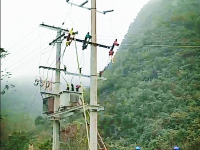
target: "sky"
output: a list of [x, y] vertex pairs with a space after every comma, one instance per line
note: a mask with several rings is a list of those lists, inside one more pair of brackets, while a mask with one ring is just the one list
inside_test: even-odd
[[[42, 23], [70, 30], [73, 26], [74, 31], [78, 31], [77, 39], [84, 39], [87, 32], [91, 32], [91, 11], [70, 4], [63, 0], [1, 0], [1, 47], [8, 51], [10, 54], [6, 58], [1, 60], [1, 69], [2, 71], [6, 70], [12, 73], [12, 79], [26, 76], [33, 79], [33, 83], [36, 76], [42, 76], [45, 78], [55, 78], [54, 72], [41, 69], [39, 74], [39, 66], [55, 67], [56, 46], [49, 46], [49, 43], [56, 38], [57, 31], [38, 26]], [[109, 46], [111, 46], [115, 39], [118, 39], [118, 43], [121, 43], [128, 30], [130, 23], [132, 23], [141, 9], [149, 0], [96, 0], [97, 4], [97, 11], [103, 11], [115, 9], [114, 11], [106, 14], [97, 13], [97, 43], [103, 44]], [[63, 63], [67, 66], [67, 70], [73, 73], [77, 73], [77, 64], [75, 46], [74, 40], [70, 46], [71, 47], [67, 47], [61, 63], [61, 68], [63, 68]], [[82, 52], [82, 43], [76, 43], [77, 47], [80, 66], [82, 66], [82, 73], [90, 76], [90, 54], [91, 48], [90, 46]], [[109, 62], [109, 57], [108, 55], [109, 49], [101, 48], [97, 47], [97, 72], [101, 71]], [[70, 2], [77, 4], [81, 4], [86, 0], [70, 0]], [[72, 76], [62, 74], [67, 82], [71, 82]], [[86, 86], [89, 86], [89, 79], [84, 78], [82, 83]], [[61, 50], [61, 55], [65, 47], [66, 40], [63, 40]], [[85, 5], [85, 7], [91, 7], [91, 0]], [[119, 47], [115, 47], [114, 51], [116, 52]], [[74, 77], [73, 80], [78, 80], [78, 77]], [[62, 76], [61, 79], [63, 81]]]

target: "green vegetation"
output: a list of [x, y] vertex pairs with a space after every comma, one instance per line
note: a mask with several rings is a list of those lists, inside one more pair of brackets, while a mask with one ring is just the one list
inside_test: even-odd
[[[4, 48], [0, 48], [0, 57], [1, 59], [7, 57], [5, 56], [9, 55], [8, 51], [4, 50]], [[12, 74], [9, 72], [1, 71], [1, 80], [5, 79], [7, 76], [9, 79]], [[11, 88], [15, 87], [15, 86], [11, 84], [12, 85], [7, 85], [9, 84], [5, 85], [4, 89], [0, 92], [0, 94], [4, 95], [6, 90], [8, 90], [11, 86]]]
[[[136, 19], [130, 26], [129, 30], [116, 55], [116, 59], [115, 63], [110, 65], [103, 75], [107, 80], [98, 82], [98, 102], [105, 107], [105, 111], [99, 113], [98, 120], [98, 129], [106, 144], [112, 150], [132, 150], [136, 145], [140, 145], [143, 150], [153, 150], [158, 149], [167, 150], [178, 144], [182, 150], [198, 150], [200, 146], [200, 47], [191, 47], [194, 46], [200, 46], [200, 0], [150, 0], [143, 8], [138, 15]], [[12, 117], [1, 119], [1, 146], [3, 150], [15, 147], [22, 150], [27, 148], [29, 142], [33, 142], [35, 149], [47, 150], [51, 149], [52, 139], [52, 124], [46, 118], [39, 116], [33, 119], [33, 116], [28, 117], [23, 113], [28, 111], [21, 109], [16, 112], [10, 110], [11, 106], [17, 110], [12, 100], [5, 103], [10, 106], [3, 110], [3, 115], [7, 114]], [[85, 128], [85, 123], [82, 115], [78, 114], [65, 121], [72, 124], [60, 127], [67, 130], [68, 136], [62, 139], [66, 142], [61, 145], [67, 149], [87, 149], [87, 140]], [[89, 91], [88, 88], [85, 92], [86, 103], [89, 103]], [[22, 100], [18, 96], [16, 99]], [[79, 120], [74, 121], [79, 117]], [[79, 124], [80, 122], [84, 125]]]
[[[191, 46], [200, 45], [200, 23], [199, 19], [200, 13], [200, 1], [196, 0], [152, 0], [146, 4], [138, 15], [135, 21], [131, 24], [128, 32], [121, 46], [116, 55], [116, 63], [111, 65], [110, 69], [104, 72], [104, 76], [108, 80], [99, 82], [98, 89], [98, 94], [99, 102], [105, 107], [105, 111], [100, 113], [98, 125], [108, 145], [113, 149], [131, 149], [138, 143], [144, 150], [153, 150], [157, 148], [166, 149], [172, 148], [176, 144], [180, 145], [183, 150], [193, 149], [198, 150], [200, 146], [200, 81], [200, 47], [176, 47], [174, 46]], [[172, 45], [174, 47], [166, 46], [154, 46], [157, 45]], [[129, 46], [123, 44], [134, 44]], [[145, 45], [155, 45], [153, 46], [143, 46]]]

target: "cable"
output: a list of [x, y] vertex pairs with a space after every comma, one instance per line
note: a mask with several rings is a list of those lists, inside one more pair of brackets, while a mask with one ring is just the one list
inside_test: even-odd
[[[28, 46], [40, 37], [42, 36], [40, 36], [38, 37], [31, 42], [23, 48], [13, 55], [9, 58], [4, 61], [3, 63], [4, 63], [11, 58], [17, 54], [21, 51], [26, 47]], [[43, 35], [48, 32], [46, 30], [46, 32], [41, 35]]]
[[53, 51], [55, 45], [53, 45], [51, 52], [47, 61], [45, 65], [46, 67], [47, 65], [47, 64]]
[[53, 71], [52, 69], [52, 73], [51, 84], [51, 94], [53, 91], [53, 82], [52, 84], [53, 80]]
[[33, 60], [28, 60], [18, 66], [12, 71], [10, 72], [14, 73], [15, 72], [26, 65], [31, 62], [37, 58], [38, 58], [39, 55], [37, 55], [37, 56], [32, 59]]
[[[70, 9], [70, 13], [69, 17], [72, 23], [72, 28], [73, 26], [73, 20], [72, 22], [70, 15], [71, 17], [71, 15], [72, 3]], [[73, 1], [72, 2], [73, 4]]]
[[35, 99], [39, 88], [37, 88], [35, 95], [33, 99], [30, 107], [28, 115], [30, 113], [32, 105]]
[[9, 49], [8, 50], [12, 49], [12, 48], [18, 44], [28, 36], [32, 33], [38, 28], [40, 27], [38, 27], [36, 28], [27, 35], [22, 39]]
[[64, 77], [63, 76], [61, 72], [61, 75], [65, 81], [67, 83], [68, 83]]
[[198, 46], [199, 45], [195, 46], [184, 45], [180, 46], [182, 45], [177, 46], [179, 45], [175, 46], [171, 45], [150, 45], [136, 44], [122, 44], [120, 45], [131, 46], [146, 46], [159, 47], [166, 47], [164, 46], [171, 47], [189, 47], [200, 48], [200, 45]]
[[[71, 81], [72, 84], [73, 77], [76, 75], [73, 75]], [[79, 69], [77, 69], [75, 73], [76, 74]]]
[[68, 11], [63, 23], [62, 22], [62, 26], [61, 29], [65, 23], [67, 17], [69, 13], [69, 9]]
[[[21, 61], [25, 58], [28, 58], [26, 57], [33, 53], [37, 50], [41, 48], [40, 47], [38, 48], [27, 55], [12, 65], [7, 68], [7, 69], [13, 67], [11, 66], [17, 65], [15, 64]], [[46, 43], [43, 45], [42, 45], [43, 47]], [[49, 45], [47, 48], [50, 47]], [[46, 49], [46, 48], [45, 47], [45, 49]]]
[[[85, 120], [86, 128], [88, 143], [88, 148], [89, 146], [89, 140], [90, 142], [89, 137], [88, 128], [86, 114], [85, 106], [84, 101], [83, 92], [83, 88], [81, 80], [81, 73], [79, 70], [79, 81], [81, 85], [81, 87], [82, 95], [81, 93], [83, 106]], [[75, 42], [76, 54], [77, 58], [78, 70], [80, 67], [79, 66], [78, 55], [76, 43], [76, 39], [75, 38]]]
[[84, 51], [82, 51], [82, 56], [81, 61], [82, 63], [82, 57], [83, 59], [83, 64], [81, 68], [83, 68], [83, 67], [85, 63], [84, 55]]
[[[89, 30], [89, 25], [90, 19], [89, 19], [88, 24], [88, 32]], [[89, 17], [87, 17], [90, 18], [90, 13], [88, 10], [88, 15]], [[88, 4], [87, 5], [89, 9], [89, 0], [88, 1]]]
[[[115, 36], [115, 39], [117, 39], [115, 34], [114, 33], [111, 28], [111, 22], [113, 14], [113, 11], [111, 17], [110, 22], [110, 29]], [[114, 0], [113, 1], [113, 9], [114, 11]]]
[[50, 65], [51, 66], [56, 59], [56, 57]]
[[66, 45], [62, 55], [62, 62], [64, 66], [63, 58], [65, 51], [67, 46]]
[[[40, 58], [39, 65], [40, 67], [42, 53], [41, 44], [41, 39], [40, 32], [40, 28], [38, 28], [40, 40], [40, 49], [41, 53]], [[40, 68], [39, 70], [39, 76], [40, 74]]]
[[[22, 67], [25, 66], [26, 65], [37, 58], [40, 54], [38, 56], [38, 54], [34, 56], [37, 56], [33, 58], [35, 59], [30, 60], [30, 59], [21, 64], [15, 68], [14, 71], [14, 72], [20, 69]], [[49, 51], [47, 51], [45, 52], [41, 54], [43, 54], [47, 52]], [[25, 65], [22, 64], [26, 63]], [[48, 45], [47, 49], [49, 47]], [[11, 71], [12, 72], [13, 74], [13, 71]], [[22, 65], [24, 65], [22, 66], [20, 65]], [[18, 67], [20, 66], [21, 66], [21, 67]], [[45, 47], [45, 49], [46, 49], [46, 48]], [[18, 69], [17, 70], [17, 68], [18, 68]]]
[[[73, 75], [71, 79], [71, 84], [72, 82], [72, 81], [75, 75]], [[76, 74], [79, 69], [77, 69], [75, 73]], [[82, 57], [80, 62], [82, 62], [82, 58], [85, 58], [83, 57]], [[80, 68], [83, 68], [84, 64], [83, 62], [83, 66]], [[84, 54], [84, 52], [82, 51], [83, 56]], [[85, 63], [85, 60], [84, 61]]]
[[[41, 54], [40, 55], [39, 66], [40, 66], [42, 54], [41, 43], [41, 37], [40, 32], [40, 28], [38, 28], [40, 40], [40, 48]], [[39, 76], [41, 76], [40, 69], [39, 67]], [[40, 87], [40, 93], [41, 91], [41, 85]]]

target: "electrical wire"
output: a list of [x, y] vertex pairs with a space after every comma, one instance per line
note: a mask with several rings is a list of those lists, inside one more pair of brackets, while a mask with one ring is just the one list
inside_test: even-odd
[[183, 47], [190, 48], [188, 47], [195, 48], [200, 48], [200, 45], [195, 46], [185, 45], [178, 45], [180, 46], [176, 45], [178, 46], [170, 45], [150, 45], [136, 44], [122, 44], [120, 45], [129, 46], [144, 46], [157, 47]]
[[39, 87], [38, 89], [37, 87], [36, 92], [32, 101], [31, 105], [29, 109], [29, 113], [28, 114], [30, 113], [32, 105], [35, 100]]
[[37, 58], [38, 58], [39, 55], [30, 60], [28, 60], [16, 67], [13, 71], [11, 69], [12, 74], [13, 73], [17, 71], [21, 68], [28, 64]]
[[[40, 47], [38, 48], [27, 55], [12, 65], [7, 68], [7, 69], [10, 68], [15, 65], [19, 62], [26, 58], [27, 58], [27, 56], [31, 55], [33, 53], [39, 49], [40, 49]], [[46, 45], [46, 43], [42, 45], [42, 46]], [[49, 45], [47, 48], [50, 47]], [[45, 49], [46, 49], [46, 48], [45, 47]]]
[[[84, 53], [82, 50], [82, 55], [83, 57], [82, 56], [80, 63], [82, 62], [82, 57], [83, 59], [84, 59]], [[71, 84], [72, 82], [72, 81], [75, 75], [73, 75], [71, 79]], [[85, 59], [83, 63], [83, 66], [80, 68], [83, 68], [85, 63]], [[75, 73], [76, 74], [79, 69], [77, 69]]]
[[[88, 21], [88, 32], [89, 30], [89, 25], [90, 19]], [[87, 18], [90, 18], [90, 13], [88, 10], [88, 15], [89, 17]], [[89, 9], [89, 0], [88, 1], [88, 4], [87, 5]]]
[[[33, 61], [34, 60], [39, 56], [40, 56], [40, 52], [38, 56], [38, 54], [34, 56], [37, 56], [35, 57], [31, 60], [30, 59], [21, 64], [14, 69], [10, 71], [12, 72], [12, 73], [18, 70], [22, 67]], [[50, 52], [48, 51], [45, 52], [41, 54], [45, 54], [46, 52]], [[47, 49], [49, 47], [51, 47], [49, 46], [46, 48], [44, 49]], [[24, 63], [25, 65], [23, 65]], [[22, 64], [23, 66], [21, 66]], [[20, 65], [21, 67], [19, 67]]]
[[66, 20], [69, 13], [69, 9], [63, 23], [62, 24], [61, 29], [65, 23]]
[[62, 73], [61, 71], [61, 76], [62, 76], [66, 83], [68, 83], [62, 74]]
[[37, 27], [27, 35], [22, 39], [9, 49], [7, 50], [10, 50], [22, 41], [32, 33], [37, 29], [40, 27]]
[[64, 66], [63, 58], [65, 51], [67, 46], [66, 45], [62, 55], [62, 62]]
[[[46, 63], [45, 66], [47, 66], [47, 64], [52, 53], [55, 45], [53, 45], [52, 50]], [[48, 79], [49, 68], [47, 71], [47, 75], [46, 82]], [[50, 66], [51, 66], [51, 65], [50, 64]], [[44, 71], [44, 70], [43, 69], [43, 71]], [[46, 90], [45, 89], [45, 91], [46, 91]]]
[[46, 66], [49, 60], [52, 53], [54, 49], [54, 44], [53, 46], [51, 52], [45, 65]]
[[[70, 20], [71, 20], [72, 26], [73, 28], [73, 20], [72, 22], [70, 15], [71, 17], [71, 14], [72, 4], [71, 4], [69, 16]], [[72, 2], [73, 4], [73, 1]]]
[[[110, 22], [110, 29], [115, 36], [115, 39], [117, 39], [116, 36], [111, 27], [111, 22], [113, 14], [113, 13], [112, 11]], [[113, 1], [113, 11], [114, 9], [114, 0]]]
[[53, 91], [53, 71], [52, 69], [52, 73], [51, 84], [51, 94]]
[[[31, 42], [23, 48], [13, 55], [7, 59], [2, 63], [4, 63], [11, 58], [17, 54], [25, 48], [35, 41], [39, 38], [42, 36], [40, 36], [38, 37]], [[43, 35], [47, 33], [47, 32], [47, 31], [42, 34]]]
[[[90, 142], [89, 137], [88, 128], [86, 114], [85, 106], [84, 101], [83, 92], [83, 88], [81, 80], [81, 73], [79, 70], [79, 80], [81, 87], [82, 95], [81, 93], [83, 106], [84, 114], [85, 122], [86, 126], [86, 130], [88, 142], [88, 148], [89, 146], [89, 140]], [[75, 40], [75, 44], [76, 52], [77, 60], [78, 70], [80, 68], [78, 59], [78, 55], [76, 43], [76, 38]]]
[[51, 66], [56, 59], [56, 57], [50, 65]]
[[[41, 45], [41, 41], [40, 28], [38, 28], [40, 40], [40, 52], [41, 52], [40, 56], [39, 65], [40, 66], [41, 62], [42, 52]], [[41, 78], [40, 68], [39, 69], [39, 75]], [[41, 85], [40, 87], [40, 93], [41, 91]]]
[[82, 51], [82, 56], [81, 61], [82, 63], [82, 57], [83, 59], [83, 64], [81, 68], [83, 68], [85, 63], [84, 55], [84, 51]]

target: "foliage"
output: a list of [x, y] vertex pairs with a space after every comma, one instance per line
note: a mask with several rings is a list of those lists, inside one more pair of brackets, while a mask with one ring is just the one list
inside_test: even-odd
[[8, 51], [4, 50], [4, 48], [0, 48], [0, 58], [4, 58], [8, 55], [9, 55]]
[[50, 141], [49, 139], [44, 141], [45, 142], [40, 143], [38, 147], [40, 150], [51, 150], [52, 148], [52, 137]]
[[[1, 59], [7, 57], [5, 56], [9, 55], [8, 51], [4, 50], [4, 48], [0, 48], [0, 57]], [[2, 71], [0, 72], [5, 74], [2, 74], [1, 76], [1, 80], [2, 80], [7, 77], [8, 77], [9, 79], [12, 74], [10, 72], [6, 72], [4, 73], [4, 71]], [[11, 88], [15, 87], [15, 86], [11, 84], [12, 85], [6, 84], [4, 88], [0, 93], [0, 94], [4, 95], [7, 89], [8, 90], [11, 86]]]
[[[200, 1], [196, 0], [150, 0], [143, 8], [135, 20], [131, 25], [125, 38], [116, 55], [116, 62], [102, 75], [108, 80], [104, 81], [99, 81], [98, 88], [98, 98], [100, 103], [105, 107], [105, 111], [99, 114], [99, 119], [98, 126], [110, 147], [115, 147], [118, 149], [130, 149], [134, 147], [136, 143], [141, 145], [145, 149], [151, 150], [156, 148], [167, 149], [171, 149], [174, 145], [178, 144], [184, 149], [198, 149], [200, 142], [200, 128], [199, 124], [200, 106], [200, 89], [199, 85], [200, 75], [200, 51], [199, 47], [178, 47], [181, 46], [200, 46], [199, 18], [200, 14]], [[134, 44], [130, 46], [123, 45], [124, 41], [127, 44]], [[155, 46], [157, 45], [167, 45], [165, 46]]]
[[9, 149], [16, 150], [27, 150], [28, 148], [29, 143], [32, 137], [31, 137], [32, 135], [28, 132], [20, 131], [22, 132], [13, 132], [8, 138], [8, 142], [6, 144], [2, 145], [1, 145], [2, 150], [11, 150]]
[[87, 136], [86, 132], [86, 128], [84, 124], [79, 122], [74, 122], [73, 124], [69, 124], [66, 128], [65, 130], [62, 130], [61, 135], [61, 141], [64, 143], [61, 145], [63, 149], [77, 150], [78, 149], [83, 150], [88, 149], [87, 139], [86, 134]]
[[42, 116], [38, 116], [35, 120], [35, 124], [36, 126], [39, 125], [44, 125], [45, 123], [45, 121], [43, 117]]
[[[1, 59], [7, 57], [5, 56], [9, 55], [8, 51], [4, 50], [4, 48], [0, 48], [0, 57]], [[0, 76], [5, 78], [6, 77], [10, 78], [10, 75], [13, 75], [9, 72], [6, 72]], [[1, 71], [2, 74], [4, 71]], [[3, 78], [0, 79], [3, 80]]]

